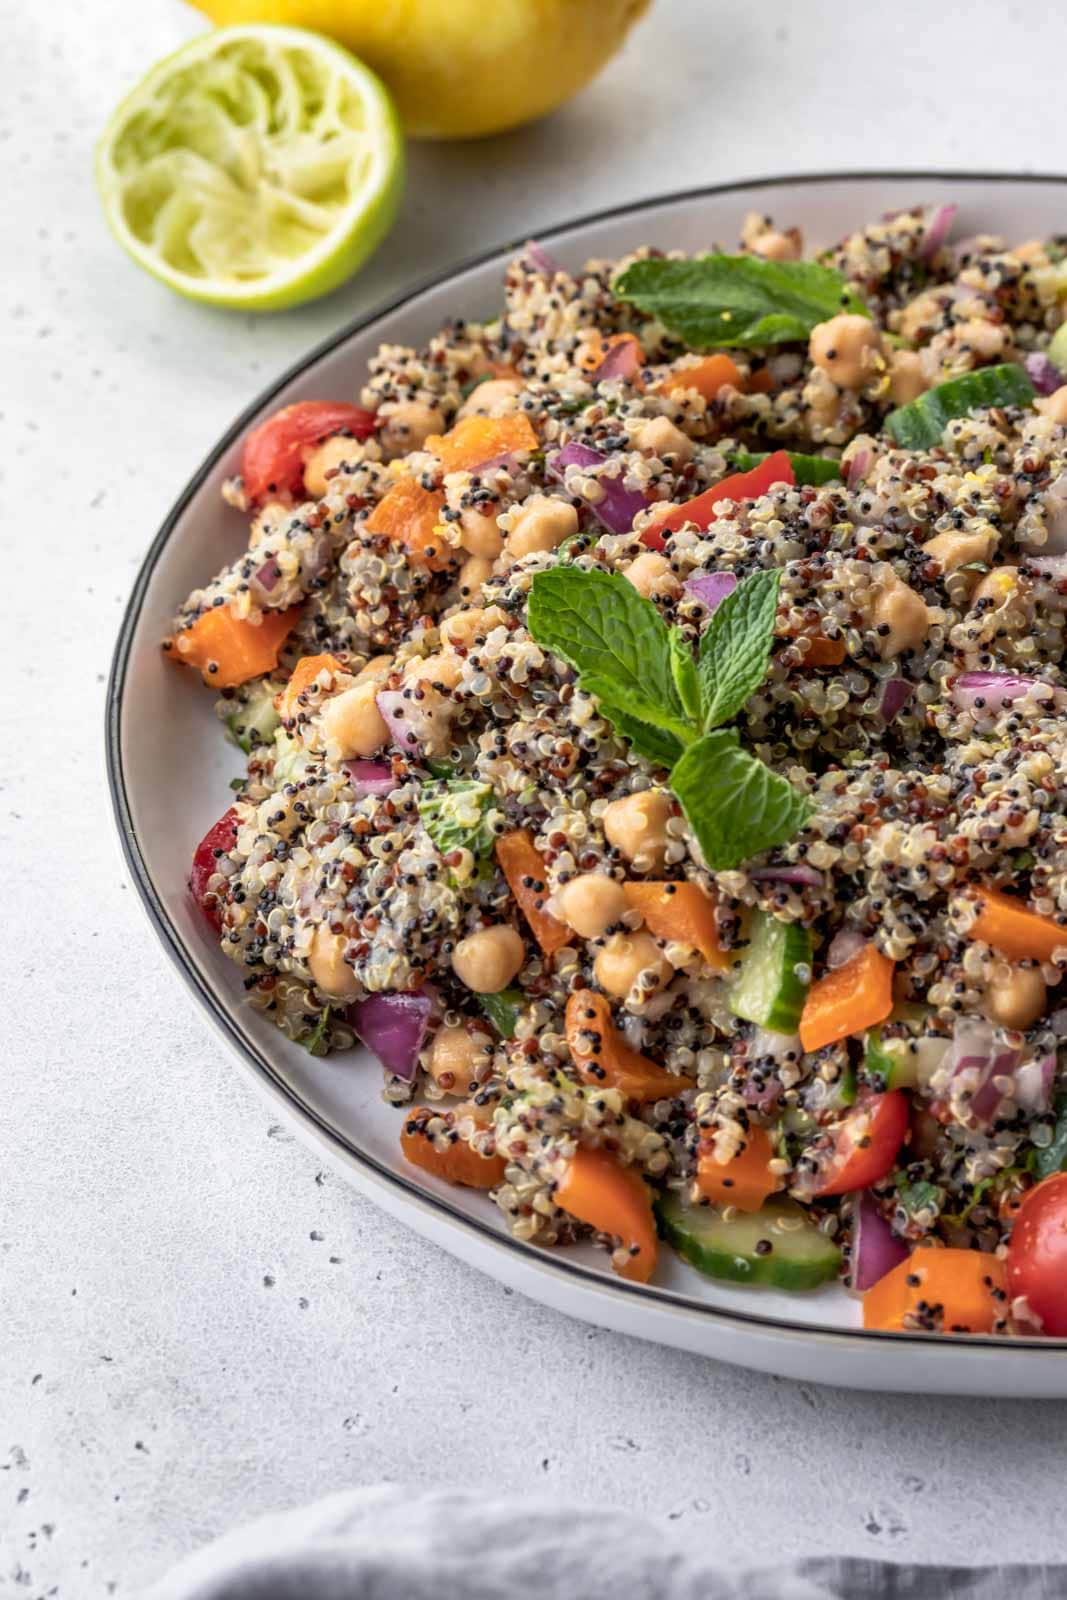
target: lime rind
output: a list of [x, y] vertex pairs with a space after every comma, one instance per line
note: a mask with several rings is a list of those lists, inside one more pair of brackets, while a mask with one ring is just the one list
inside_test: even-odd
[[378, 78], [345, 49], [306, 30], [270, 24], [223, 28], [195, 39], [157, 65], [116, 109], [97, 148], [97, 180], [109, 223], [123, 246], [147, 270], [186, 297], [243, 309], [281, 309], [327, 293], [351, 276], [382, 240], [395, 215], [403, 183], [403, 139], [395, 108]]

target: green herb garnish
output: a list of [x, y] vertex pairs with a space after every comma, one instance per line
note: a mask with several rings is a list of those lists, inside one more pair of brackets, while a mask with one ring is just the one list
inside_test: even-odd
[[[819, 487], [834, 481], [843, 481], [842, 462], [830, 458], [789, 452], [789, 459], [797, 485]], [[750, 471], [767, 459], [769, 452], [755, 453], [741, 451], [731, 453], [727, 459], [731, 468], [741, 472]]]
[[1054, 1103], [1055, 1120], [1052, 1140], [1049, 1145], [1039, 1148], [1035, 1147], [1033, 1167], [1038, 1178], [1042, 1179], [1055, 1173], [1067, 1171], [1067, 1094], [1058, 1096]]
[[313, 1056], [323, 1057], [328, 1053], [329, 1045], [330, 1020], [332, 1008], [328, 1005], [323, 1007], [318, 1016], [314, 1027], [308, 1035], [300, 1040], [304, 1048]]
[[883, 428], [900, 447], [913, 450], [928, 449], [940, 443], [949, 421], [969, 415], [972, 411], [997, 406], [1024, 406], [1032, 403], [1036, 394], [1025, 369], [1012, 363], [1005, 364], [979, 369], [941, 384], [927, 391], [914, 401], [889, 413]]
[[453, 881], [459, 883], [473, 881], [485, 875], [491, 861], [497, 834], [496, 822], [500, 814], [493, 805], [494, 791], [488, 783], [467, 779], [451, 778], [421, 786], [417, 803], [421, 819], [433, 843], [443, 856], [457, 850], [468, 850], [472, 857], [471, 871], [465, 874], [452, 873]]
[[867, 308], [837, 270], [811, 262], [775, 262], [752, 255], [711, 254], [682, 260], [648, 259], [635, 262], [613, 283], [614, 293], [656, 319], [693, 349], [754, 348], [807, 339], [814, 327], [843, 311], [868, 315]]
[[940, 1186], [923, 1179], [912, 1182], [901, 1175], [896, 1183], [896, 1194], [897, 1202], [910, 1220], [921, 1212], [932, 1211], [935, 1216], [939, 1215], [945, 1199], [945, 1190]]
[[727, 870], [794, 835], [812, 813], [812, 802], [740, 745], [737, 731], [721, 726], [735, 718], [765, 677], [772, 649], [780, 572], [753, 573], [719, 604], [707, 625], [695, 662], [680, 629], [669, 629], [654, 604], [640, 596], [622, 575], [567, 565], [534, 576], [528, 609], [528, 628], [534, 640], [576, 668], [581, 688], [597, 697], [601, 711], [642, 756], [671, 770], [671, 783], [711, 870]]
[[482, 1009], [500, 1036], [506, 1040], [515, 1036], [518, 1018], [527, 1003], [526, 998], [518, 988], [507, 988], [496, 993], [478, 995], [478, 999]]

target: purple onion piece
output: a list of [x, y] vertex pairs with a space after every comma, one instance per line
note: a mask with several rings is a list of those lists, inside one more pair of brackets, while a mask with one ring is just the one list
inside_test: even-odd
[[254, 580], [266, 593], [270, 593], [276, 586], [281, 576], [281, 570], [276, 557], [271, 555], [254, 574]]
[[1024, 366], [1035, 388], [1040, 395], [1046, 396], [1053, 393], [1064, 384], [1064, 376], [1048, 356], [1042, 352], [1032, 352], [1024, 358]]
[[[1050, 699], [1055, 695], [1052, 687], [1033, 678], [994, 672], [969, 672], [958, 675], [951, 687], [952, 697], [960, 709], [998, 711], [1003, 709], [1034, 690], [1043, 691], [1037, 698]], [[982, 706], [976, 705], [980, 699]]]
[[1051, 1104], [1058, 1059], [1053, 1051], [1041, 1057], [1033, 1057], [1016, 1068], [1014, 1075], [1016, 1102], [1027, 1115], [1038, 1115], [1047, 1110]]
[[408, 754], [419, 751], [428, 738], [431, 731], [428, 720], [419, 703], [412, 698], [407, 698], [403, 690], [384, 690], [376, 695], [376, 703], [396, 748]]
[[725, 597], [736, 589], [738, 583], [737, 574], [727, 571], [708, 573], [700, 573], [690, 577], [684, 585], [684, 589], [703, 604], [709, 613], [713, 612]]
[[887, 723], [893, 720], [914, 693], [914, 686], [905, 679], [891, 678], [885, 682], [880, 703], [880, 714]]
[[538, 272], [543, 274], [551, 279], [565, 269], [550, 255], [539, 242], [530, 238], [525, 245], [524, 254]]
[[937, 253], [945, 242], [958, 208], [954, 203], [936, 208], [931, 219], [922, 245], [920, 254], [924, 261], [930, 261]]
[[850, 457], [846, 471], [846, 486], [850, 489], [854, 489], [863, 482], [871, 464], [872, 452], [868, 449], [859, 449]]
[[835, 935], [826, 953], [826, 965], [832, 970], [844, 966], [858, 954], [868, 942], [859, 931], [851, 928], [842, 928]]
[[1067, 578], [1067, 555], [1055, 555], [1051, 556], [1027, 556], [1026, 561], [1027, 566], [1035, 568], [1040, 574], [1054, 581], [1061, 581]]
[[[594, 516], [612, 533], [625, 534], [631, 532], [636, 516], [647, 508], [644, 495], [624, 488], [620, 477], [603, 475], [597, 480], [603, 492], [600, 500], [587, 502]], [[599, 467], [609, 458], [593, 448], [577, 443], [570, 443], [546, 460], [546, 469], [549, 476], [560, 482], [565, 482], [565, 469], [574, 466], [585, 468]]]
[[612, 346], [598, 366], [591, 375], [590, 381], [594, 384], [614, 378], [632, 378], [641, 368], [641, 354], [637, 345], [631, 340], [624, 340]]
[[823, 887], [824, 879], [822, 872], [804, 863], [773, 865], [752, 870], [749, 875], [752, 880], [757, 881], [779, 882], [792, 885], [819, 888]]
[[391, 767], [388, 763], [361, 759], [354, 759], [341, 763], [348, 776], [358, 799], [369, 797], [382, 797], [388, 795], [398, 786], [393, 776]]
[[376, 1055], [386, 1070], [409, 1082], [414, 1078], [419, 1054], [425, 1039], [429, 1021], [440, 1005], [436, 992], [429, 985], [421, 990], [372, 995], [348, 1008], [347, 1016], [361, 1041]]
[[894, 1234], [890, 1225], [882, 1215], [870, 1191], [862, 1191], [856, 1198], [853, 1213], [853, 1232], [850, 1265], [851, 1286], [858, 1292], [865, 1292], [909, 1256], [910, 1250], [908, 1245]]
[[983, 1126], [993, 1120], [1004, 1096], [996, 1080], [1013, 1076], [1021, 1055], [1021, 1048], [1006, 1045], [990, 1022], [977, 1017], [962, 1017], [957, 1022], [946, 1060], [951, 1080], [966, 1080], [960, 1085], [969, 1092], [969, 1109], [974, 1122]]

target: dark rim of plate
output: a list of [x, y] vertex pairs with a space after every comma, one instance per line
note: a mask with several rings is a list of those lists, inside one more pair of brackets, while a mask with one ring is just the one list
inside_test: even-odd
[[[152, 542], [137, 575], [116, 641], [107, 690], [105, 735], [108, 784], [124, 857], [151, 923], [182, 977], [239, 1054], [287, 1103], [292, 1115], [310, 1124], [342, 1155], [406, 1198], [501, 1249], [522, 1255], [528, 1264], [562, 1275], [583, 1288], [697, 1314], [709, 1323], [750, 1327], [860, 1346], [876, 1341], [923, 1347], [925, 1353], [993, 1349], [1038, 1355], [1061, 1351], [1067, 1340], [1043, 1338], [948, 1337], [934, 1333], [895, 1333], [812, 1324], [721, 1307], [660, 1286], [633, 1284], [602, 1268], [568, 1260], [565, 1252], [538, 1251], [476, 1216], [471, 1216], [362, 1150], [297, 1095], [252, 1038], [238, 1024], [192, 959], [152, 880], [134, 828], [122, 759], [120, 726], [127, 667], [145, 593], [157, 563], [186, 508], [212, 469], [279, 393], [321, 359], [376, 322], [470, 270], [522, 249], [528, 234], [520, 239], [496, 245], [419, 281], [396, 298], [351, 321], [283, 372], [238, 416], [187, 483]], [[929, 170], [862, 170], [768, 176], [697, 187], [623, 203], [535, 230], [542, 241], [603, 222], [704, 198], [751, 190], [861, 182], [955, 182], [1067, 184], [1064, 174]]]

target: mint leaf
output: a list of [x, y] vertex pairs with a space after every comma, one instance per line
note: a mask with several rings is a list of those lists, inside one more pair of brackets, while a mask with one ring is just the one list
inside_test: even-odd
[[812, 262], [775, 262], [752, 255], [713, 254], [681, 260], [648, 259], [635, 262], [613, 283], [614, 293], [660, 321], [668, 331], [694, 349], [763, 347], [787, 341], [806, 340], [815, 326], [843, 311], [868, 315], [867, 309], [838, 271]]
[[578, 671], [582, 687], [627, 716], [672, 733], [684, 745], [694, 738], [674, 682], [667, 625], [653, 603], [645, 598], [620, 574], [561, 565], [534, 577], [528, 605], [527, 626], [532, 637], [546, 649], [563, 658]]
[[601, 713], [610, 720], [618, 733], [626, 739], [637, 753], [654, 764], [670, 769], [682, 754], [685, 747], [682, 741], [669, 731], [649, 724], [629, 715], [611, 702], [609, 685], [593, 678], [583, 681], [583, 686], [598, 699]]
[[669, 630], [668, 639], [672, 677], [678, 697], [687, 716], [699, 723], [701, 718], [701, 694], [696, 665], [692, 650], [680, 629], [672, 626]]
[[527, 1003], [526, 997], [521, 990], [511, 987], [492, 993], [481, 994], [477, 997], [482, 1009], [500, 1036], [506, 1039], [514, 1037], [519, 1016]]
[[764, 680], [772, 648], [781, 572], [777, 569], [750, 574], [717, 605], [701, 637], [698, 669], [704, 729], [710, 730], [735, 717]]
[[814, 811], [810, 801], [781, 776], [771, 771], [763, 762], [740, 747], [735, 729], [720, 729], [705, 735], [686, 750], [671, 773], [671, 784], [696, 837], [708, 867], [715, 872], [731, 869], [769, 848], [789, 841]]

